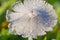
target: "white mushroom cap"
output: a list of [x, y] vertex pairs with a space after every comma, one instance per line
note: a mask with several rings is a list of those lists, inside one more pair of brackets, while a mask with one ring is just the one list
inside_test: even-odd
[[46, 34], [46, 32], [51, 31], [53, 28], [57, 23], [57, 16], [54, 9], [53, 10], [53, 6], [51, 4], [44, 2], [46, 1], [38, 0], [24, 0], [24, 3], [18, 2], [12, 6], [12, 9], [16, 12], [12, 12], [8, 10], [6, 16], [8, 22], [10, 22], [9, 26], [8, 24], [9, 30], [9, 31], [13, 33], [14, 34], [18, 35], [22, 35], [22, 37], [29, 37], [36, 38], [37, 36], [41, 36]]

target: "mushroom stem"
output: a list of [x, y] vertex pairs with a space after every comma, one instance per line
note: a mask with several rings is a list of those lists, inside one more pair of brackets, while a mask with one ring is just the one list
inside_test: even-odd
[[32, 37], [28, 37], [28, 40], [33, 40], [33, 38]]

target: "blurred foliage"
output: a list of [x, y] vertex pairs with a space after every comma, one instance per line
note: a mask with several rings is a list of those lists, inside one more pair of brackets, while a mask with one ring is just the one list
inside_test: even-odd
[[[9, 34], [8, 27], [8, 22], [6, 20], [6, 11], [7, 9], [11, 10], [11, 8], [12, 4], [13, 4], [18, 1], [24, 2], [22, 1], [24, 0], [0, 0], [0, 40], [28, 40], [28, 38], [22, 38], [22, 37], [18, 35], [14, 35], [10, 33]], [[46, 2], [51, 3], [49, 4], [53, 5], [54, 9], [55, 9], [56, 13], [58, 16], [57, 20], [58, 20], [57, 24], [51, 32], [46, 32], [48, 33], [44, 36], [38, 36], [37, 39], [33, 39], [36, 40], [54, 40], [52, 39], [60, 40], [60, 0], [46, 0]]]

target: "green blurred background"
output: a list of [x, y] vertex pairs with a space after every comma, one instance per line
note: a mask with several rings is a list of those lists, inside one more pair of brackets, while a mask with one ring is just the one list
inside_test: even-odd
[[[8, 24], [9, 24], [6, 20], [6, 12], [7, 8], [8, 10], [12, 10], [11, 9], [12, 4], [13, 4], [18, 1], [24, 2], [22, 1], [24, 0], [0, 0], [0, 40], [28, 40], [28, 38], [22, 38], [20, 34], [20, 36], [18, 35], [14, 35], [8, 32], [9, 28], [8, 30]], [[37, 39], [33, 39], [36, 40], [60, 40], [60, 0], [46, 0], [46, 2], [51, 3], [49, 4], [53, 5], [57, 15], [58, 15], [57, 21], [58, 20], [57, 24], [53, 29], [51, 32], [47, 32], [47, 34], [43, 36], [38, 36]]]

